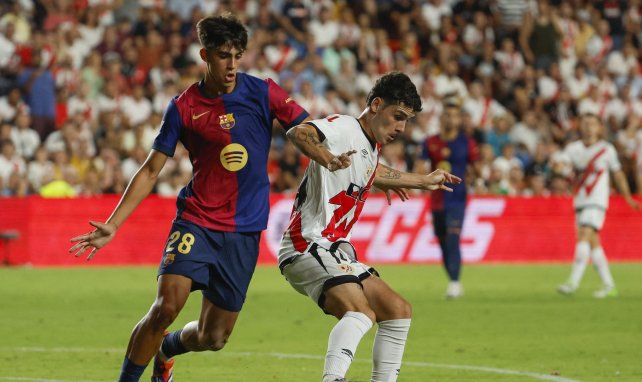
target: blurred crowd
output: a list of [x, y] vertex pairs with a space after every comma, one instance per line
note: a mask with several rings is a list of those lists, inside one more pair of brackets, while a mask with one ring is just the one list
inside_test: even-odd
[[[604, 120], [604, 137], [616, 146], [633, 191], [642, 194], [642, 65], [642, 9], [638, 1], [530, 0], [163, 0], [3, 0], [0, 11], [0, 195], [5, 196], [39, 195], [50, 197], [120, 193], [148, 155], [169, 100], [204, 75], [194, 25], [203, 16], [232, 12], [249, 27], [250, 38], [241, 71], [263, 78], [273, 78], [316, 118], [334, 113], [357, 115], [365, 108], [365, 96], [380, 74], [397, 69], [410, 75], [423, 100], [423, 111], [410, 121], [404, 134], [382, 150], [382, 161], [402, 171], [426, 171], [419, 158], [426, 137], [439, 133], [443, 99], [457, 99], [464, 113], [463, 129], [479, 143], [481, 158], [473, 167], [466, 186], [476, 195], [570, 195], [572, 179], [555, 160], [566, 144], [578, 138], [578, 116], [590, 111]], [[307, 162], [285, 138], [282, 128], [275, 127], [268, 171], [274, 192], [295, 191]], [[154, 192], [173, 197], [191, 179], [191, 165], [186, 151], [179, 147], [164, 169]]]

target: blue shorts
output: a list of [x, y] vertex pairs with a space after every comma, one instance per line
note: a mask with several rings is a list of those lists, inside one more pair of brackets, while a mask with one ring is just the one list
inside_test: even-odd
[[462, 228], [465, 214], [465, 206], [452, 206], [446, 208], [443, 210], [433, 210], [432, 214], [433, 218], [433, 224], [435, 235], [438, 237], [446, 236], [450, 231], [454, 230], [460, 232]]
[[203, 295], [216, 306], [223, 309], [236, 312], [240, 311], [245, 300], [248, 287], [257, 263], [259, 248], [260, 232], [250, 232], [246, 233], [217, 231], [208, 229], [183, 220], [173, 222], [157, 275], [172, 274], [185, 276], [193, 280], [192, 290], [203, 290]]

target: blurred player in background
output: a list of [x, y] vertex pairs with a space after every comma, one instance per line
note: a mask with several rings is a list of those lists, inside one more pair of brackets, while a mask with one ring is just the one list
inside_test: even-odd
[[[422, 158], [426, 163], [426, 169], [441, 169], [458, 177], [464, 179], [469, 166], [479, 159], [478, 147], [473, 138], [467, 136], [462, 129], [462, 113], [459, 103], [453, 100], [446, 100], [444, 107], [439, 134], [426, 139], [423, 146]], [[452, 299], [462, 296], [464, 291], [460, 281], [461, 259], [460, 237], [465, 214], [467, 192], [466, 187], [458, 187], [451, 193], [445, 193], [439, 189], [431, 194], [432, 213], [434, 232], [439, 242], [443, 258], [443, 263], [450, 281], [447, 288], [446, 297]]]
[[340, 320], [330, 332], [322, 381], [343, 381], [362, 337], [376, 321], [378, 327], [373, 350], [372, 382], [391, 382], [397, 380], [411, 318], [411, 305], [384, 282], [374, 269], [358, 261], [354, 248], [349, 242], [351, 229], [358, 219], [372, 184], [385, 191], [390, 202], [390, 191], [395, 191], [404, 201], [408, 197], [405, 188], [453, 191], [443, 183], [459, 183], [460, 179], [440, 169], [428, 175], [403, 173], [378, 163], [378, 158], [381, 145], [393, 141], [398, 134], [404, 131], [408, 119], [421, 109], [421, 101], [413, 84], [404, 73], [394, 72], [385, 75], [377, 81], [367, 98], [367, 108], [359, 118], [342, 115], [334, 115], [297, 126], [288, 132], [288, 138], [306, 155], [312, 159], [300, 184], [289, 226], [283, 237], [279, 254], [279, 266], [284, 276], [297, 291], [308, 296], [327, 314], [333, 315]]
[[[258, 258], [260, 233], [266, 228], [269, 206], [269, 183], [266, 168], [274, 118], [287, 128], [307, 120], [308, 113], [289, 97], [287, 93], [271, 80], [263, 80], [236, 71], [247, 45], [247, 30], [232, 16], [205, 17], [197, 23], [197, 31], [202, 47], [200, 55], [207, 68], [204, 80], [194, 84], [170, 102], [165, 113], [160, 132], [147, 159], [132, 180], [113, 213], [105, 223], [90, 222], [96, 229], [92, 232], [72, 238], [72, 242], [78, 242], [69, 250], [78, 256], [93, 247], [88, 259], [113, 239], [117, 230], [154, 187], [156, 180], [168, 157], [173, 156], [178, 140], [188, 149], [193, 167], [193, 180], [181, 190], [177, 200], [177, 214], [171, 229], [159, 270], [157, 298], [150, 309], [133, 331], [119, 378], [119, 382], [138, 381], [150, 359], [155, 358], [152, 381], [165, 382], [172, 380], [173, 357], [190, 351], [221, 350], [232, 331], [246, 296], [247, 289]], [[192, 290], [202, 290], [203, 296], [200, 318], [167, 335], [166, 330], [179, 314]]]
[[602, 126], [600, 118], [593, 114], [586, 114], [581, 117], [581, 140], [568, 144], [559, 160], [571, 166], [576, 174], [574, 206], [576, 212], [577, 238], [575, 253], [575, 259], [568, 282], [559, 286], [558, 291], [563, 294], [572, 294], [578, 288], [590, 257], [604, 286], [593, 294], [597, 298], [613, 297], [617, 296], [617, 290], [603, 249], [598, 234], [604, 223], [606, 211], [608, 207], [610, 187], [610, 177], [608, 173], [612, 172], [615, 184], [629, 206], [635, 210], [639, 210], [639, 203], [632, 198], [625, 175], [622, 170], [616, 151], [612, 144], [600, 138]]

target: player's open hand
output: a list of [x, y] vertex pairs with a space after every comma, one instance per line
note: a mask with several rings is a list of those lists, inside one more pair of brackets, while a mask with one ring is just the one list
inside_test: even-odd
[[453, 189], [445, 185], [446, 183], [453, 184], [460, 184], [462, 180], [458, 177], [447, 172], [441, 169], [437, 169], [425, 177], [424, 188], [428, 190], [442, 190], [452, 192]]
[[350, 156], [356, 153], [356, 150], [352, 150], [334, 157], [328, 164], [327, 167], [329, 171], [333, 172], [340, 169], [345, 169], [351, 165], [351, 161]]
[[115, 224], [111, 223], [103, 223], [92, 221], [88, 223], [96, 228], [94, 231], [74, 237], [69, 241], [77, 243], [73, 247], [69, 249], [69, 253], [75, 253], [75, 257], [78, 257], [85, 253], [88, 248], [93, 248], [87, 258], [88, 261], [92, 259], [96, 252], [111, 241], [115, 235], [117, 228]]

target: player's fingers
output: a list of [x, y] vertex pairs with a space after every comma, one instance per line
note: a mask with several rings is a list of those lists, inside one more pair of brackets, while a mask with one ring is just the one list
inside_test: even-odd
[[71, 253], [75, 252], [79, 249], [83, 247], [85, 247], [85, 242], [80, 242], [82, 243], [79, 243], [70, 248], [68, 252]]
[[453, 189], [446, 186], [442, 184], [442, 185], [439, 186], [440, 189], [448, 192], [453, 192]]
[[409, 195], [407, 190], [404, 188], [400, 188], [402, 189], [396, 189], [394, 190], [397, 195], [399, 196], [402, 201], [405, 201], [409, 199]]
[[74, 256], [74, 257], [78, 257], [82, 255], [86, 250], [88, 246], [86, 245], [84, 245], [78, 249]]
[[446, 178], [448, 183], [458, 184], [461, 183], [462, 179], [454, 175], [449, 173], [444, 173], [446, 174]]
[[88, 257], [87, 256], [87, 261], [93, 260], [92, 259], [96, 253], [98, 249], [99, 248], [94, 248], [90, 253]]
[[390, 191], [385, 191], [386, 198], [389, 206], [390, 204], [391, 206], [391, 198]]
[[348, 157], [358, 152], [356, 150], [353, 150], [349, 151], [342, 155], [348, 156]]
[[87, 233], [85, 234], [79, 235], [70, 239], [70, 242], [76, 242], [86, 240], [90, 238], [91, 233]]

